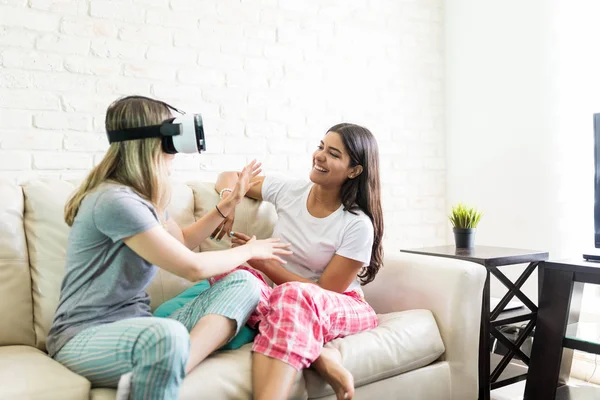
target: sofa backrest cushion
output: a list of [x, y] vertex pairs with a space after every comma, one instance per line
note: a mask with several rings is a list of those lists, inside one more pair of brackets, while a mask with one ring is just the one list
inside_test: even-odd
[[[233, 230], [251, 235], [256, 235], [258, 239], [268, 238], [272, 235], [274, 224], [277, 219], [275, 208], [270, 203], [262, 202], [247, 198], [244, 198], [241, 203], [237, 206], [234, 221]], [[199, 182], [189, 182], [188, 184], [194, 192], [195, 206], [195, 212], [196, 220], [213, 210], [220, 200], [213, 183]], [[206, 238], [200, 245], [202, 251], [222, 250], [231, 248], [231, 242], [230, 237], [226, 234], [220, 242]]]
[[24, 223], [27, 239], [32, 280], [32, 289], [34, 324], [36, 335], [36, 347], [45, 351], [46, 336], [57, 306], [61, 283], [64, 273], [64, 265], [66, 254], [66, 246], [69, 229], [63, 218], [64, 205], [69, 196], [75, 188], [74, 184], [66, 181], [54, 180], [34, 180], [23, 185], [23, 191], [25, 199], [25, 206]]
[[35, 345], [35, 334], [33, 326], [33, 307], [31, 289], [31, 278], [25, 233], [23, 227], [23, 193], [21, 187], [7, 181], [0, 181], [0, 334], [0, 345]]

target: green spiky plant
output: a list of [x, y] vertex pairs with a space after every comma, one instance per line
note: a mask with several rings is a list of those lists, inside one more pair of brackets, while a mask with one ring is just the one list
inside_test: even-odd
[[449, 219], [452, 224], [454, 228], [467, 229], [472, 229], [476, 228], [480, 220], [482, 213], [475, 208], [466, 206], [461, 203], [459, 203], [453, 207], [449, 216]]

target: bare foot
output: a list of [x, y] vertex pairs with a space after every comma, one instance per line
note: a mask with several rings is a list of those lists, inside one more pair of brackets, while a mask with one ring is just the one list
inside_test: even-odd
[[342, 360], [341, 353], [336, 348], [323, 347], [320, 357], [311, 365], [331, 386], [336, 394], [337, 400], [351, 400], [354, 395], [354, 380], [352, 375], [342, 364]]

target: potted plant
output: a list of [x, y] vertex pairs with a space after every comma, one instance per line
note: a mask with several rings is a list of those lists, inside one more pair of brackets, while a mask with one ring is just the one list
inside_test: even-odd
[[449, 219], [452, 224], [455, 240], [456, 248], [472, 248], [474, 245], [474, 240], [475, 230], [480, 220], [482, 213], [476, 210], [475, 208], [466, 206], [461, 203], [459, 203], [453, 207], [449, 216]]

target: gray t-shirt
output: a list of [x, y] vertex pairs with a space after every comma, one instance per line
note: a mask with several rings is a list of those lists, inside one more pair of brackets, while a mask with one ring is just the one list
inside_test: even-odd
[[115, 184], [105, 183], [85, 197], [80, 206], [69, 235], [66, 259], [65, 274], [62, 284], [59, 303], [47, 341], [47, 350], [52, 357], [75, 335], [87, 328], [130, 318], [151, 316], [150, 299], [145, 290], [157, 272], [157, 267], [140, 257], [123, 243], [123, 239], [153, 228], [160, 223], [157, 212], [152, 204], [135, 193], [131, 188]]

